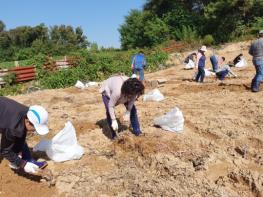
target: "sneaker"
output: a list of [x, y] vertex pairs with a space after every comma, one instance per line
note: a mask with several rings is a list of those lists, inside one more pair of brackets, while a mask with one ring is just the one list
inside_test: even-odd
[[16, 170], [20, 168], [14, 163], [9, 163], [9, 167], [14, 170]]

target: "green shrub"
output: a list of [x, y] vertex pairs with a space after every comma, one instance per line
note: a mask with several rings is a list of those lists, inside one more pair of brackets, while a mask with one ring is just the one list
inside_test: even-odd
[[203, 38], [203, 44], [208, 46], [212, 46], [210, 45], [214, 44], [214, 39], [212, 35], [209, 34], [207, 35]]
[[16, 77], [15, 73], [9, 73], [9, 74], [3, 77], [3, 79], [6, 83], [6, 85], [12, 85], [15, 81]]
[[198, 35], [198, 33], [195, 28], [191, 27], [192, 26], [187, 26], [183, 25], [181, 29], [178, 29], [174, 31], [174, 35], [176, 39], [187, 43], [194, 43], [199, 41], [200, 39]]

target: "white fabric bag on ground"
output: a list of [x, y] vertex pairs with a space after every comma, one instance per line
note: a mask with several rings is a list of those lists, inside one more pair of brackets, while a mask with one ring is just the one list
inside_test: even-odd
[[215, 74], [215, 73], [207, 69], [203, 69], [205, 70], [205, 76], [207, 77], [216, 75]]
[[246, 66], [247, 64], [246, 60], [244, 58], [240, 58], [242, 59], [234, 66], [240, 68], [241, 68]]
[[185, 65], [184, 69], [188, 70], [189, 69], [193, 69], [195, 67], [195, 63], [191, 60], [189, 60], [189, 62]]
[[57, 162], [62, 162], [70, 160], [79, 159], [81, 158], [84, 153], [84, 149], [78, 144], [75, 129], [71, 122], [68, 121], [65, 125], [65, 127], [49, 141], [46, 140], [42, 141], [33, 148], [33, 151], [45, 151], [48, 157], [54, 161]]
[[164, 100], [164, 97], [162, 93], [156, 88], [157, 89], [154, 89], [148, 92], [148, 93], [143, 96], [143, 101], [160, 101]]
[[163, 129], [169, 131], [180, 133], [183, 131], [184, 121], [183, 113], [182, 112], [179, 108], [176, 107], [164, 115], [159, 117], [154, 120], [154, 125], [160, 126]]
[[78, 80], [75, 85], [76, 88], [85, 89], [85, 84], [82, 82]]

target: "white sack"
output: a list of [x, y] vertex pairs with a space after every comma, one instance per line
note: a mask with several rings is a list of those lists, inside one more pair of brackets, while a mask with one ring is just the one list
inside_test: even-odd
[[68, 121], [65, 125], [65, 127], [49, 141], [47, 140], [42, 141], [33, 148], [33, 151], [45, 151], [48, 157], [54, 161], [57, 162], [62, 162], [70, 160], [79, 159], [80, 159], [84, 153], [84, 149], [78, 144], [75, 129], [71, 122]]
[[240, 58], [242, 59], [234, 66], [240, 68], [241, 68], [246, 66], [247, 64], [246, 60], [244, 58]]
[[85, 84], [78, 80], [75, 85], [76, 88], [84, 89], [85, 88]]
[[205, 76], [207, 77], [216, 75], [215, 74], [215, 73], [207, 69], [205, 69]]
[[164, 100], [164, 96], [163, 95], [158, 89], [155, 89], [148, 92], [148, 93], [143, 96], [143, 101], [160, 101]]
[[154, 125], [160, 126], [163, 129], [169, 131], [180, 133], [183, 131], [184, 121], [183, 113], [182, 112], [179, 108], [176, 107], [164, 115], [159, 117], [154, 120]]
[[185, 65], [184, 69], [188, 70], [189, 69], [193, 69], [195, 67], [195, 63], [190, 59], [188, 63]]

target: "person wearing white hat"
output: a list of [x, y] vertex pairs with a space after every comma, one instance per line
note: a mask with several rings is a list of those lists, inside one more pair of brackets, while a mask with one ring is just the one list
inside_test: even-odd
[[251, 45], [249, 50], [249, 54], [253, 56], [253, 63], [255, 67], [256, 73], [256, 74], [252, 80], [251, 85], [251, 91], [254, 92], [258, 92], [259, 90], [260, 84], [262, 80], [263, 82], [263, 30], [260, 30], [259, 33], [259, 39], [258, 39]]
[[47, 124], [48, 118], [48, 112], [41, 106], [36, 105], [28, 107], [17, 102], [11, 99], [4, 97], [0, 97], [0, 156], [6, 159], [10, 162], [9, 166], [13, 169], [18, 170], [23, 170], [28, 173], [33, 174], [37, 173], [40, 168], [42, 169], [47, 166], [47, 162], [38, 162], [33, 159], [30, 152], [26, 142], [26, 135], [35, 131], [40, 135], [46, 135], [49, 131]]
[[196, 75], [195, 80], [197, 83], [200, 79], [201, 84], [204, 80], [205, 74], [205, 63], [206, 59], [205, 52], [207, 51], [206, 46], [203, 45], [199, 50], [197, 56], [196, 66], [198, 69], [197, 75]]

